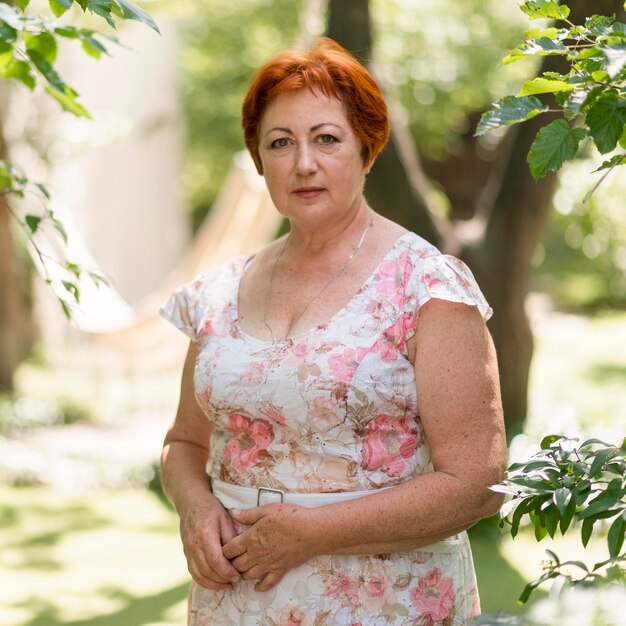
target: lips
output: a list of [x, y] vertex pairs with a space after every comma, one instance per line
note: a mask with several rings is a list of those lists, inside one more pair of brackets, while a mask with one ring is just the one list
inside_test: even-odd
[[324, 188], [313, 186], [306, 186], [308, 187], [303, 187], [295, 189], [293, 193], [303, 198], [313, 198], [317, 196], [323, 192]]

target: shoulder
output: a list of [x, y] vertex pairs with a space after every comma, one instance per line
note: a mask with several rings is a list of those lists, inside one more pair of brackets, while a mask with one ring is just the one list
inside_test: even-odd
[[402, 237], [400, 254], [405, 256], [406, 269], [405, 274], [405, 303], [415, 311], [432, 299], [440, 300], [477, 307], [484, 319], [488, 319], [492, 312], [470, 268], [460, 259], [454, 256], [442, 253], [438, 248], [415, 233], [407, 233]]

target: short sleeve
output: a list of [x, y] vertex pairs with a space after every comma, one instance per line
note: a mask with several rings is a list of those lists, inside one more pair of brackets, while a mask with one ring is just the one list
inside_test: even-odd
[[464, 262], [453, 256], [441, 254], [436, 254], [425, 258], [422, 271], [416, 276], [417, 282], [413, 287], [416, 298], [416, 310], [433, 298], [451, 301], [477, 307], [485, 321], [491, 317], [493, 312], [481, 291], [471, 271]]
[[159, 314], [187, 336], [196, 344], [199, 339], [199, 332], [198, 323], [201, 313], [199, 310], [200, 294], [200, 290], [203, 282], [200, 277], [177, 289], [163, 305], [159, 309]]

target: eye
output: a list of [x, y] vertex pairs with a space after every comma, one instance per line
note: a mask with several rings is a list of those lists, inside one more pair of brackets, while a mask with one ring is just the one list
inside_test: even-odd
[[282, 137], [273, 141], [270, 145], [271, 148], [283, 148], [288, 146], [289, 142], [288, 138]]
[[337, 138], [330, 134], [323, 134], [318, 137], [318, 141], [322, 144], [327, 145], [331, 145], [337, 142], [338, 140]]

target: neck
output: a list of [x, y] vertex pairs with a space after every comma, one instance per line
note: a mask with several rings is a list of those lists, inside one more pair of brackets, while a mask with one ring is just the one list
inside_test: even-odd
[[336, 250], [344, 243], [354, 246], [354, 241], [358, 239], [374, 218], [374, 214], [363, 198], [359, 206], [340, 221], [324, 225], [324, 227], [303, 227], [300, 223], [292, 222], [285, 254], [303, 256], [316, 256], [330, 249]]

